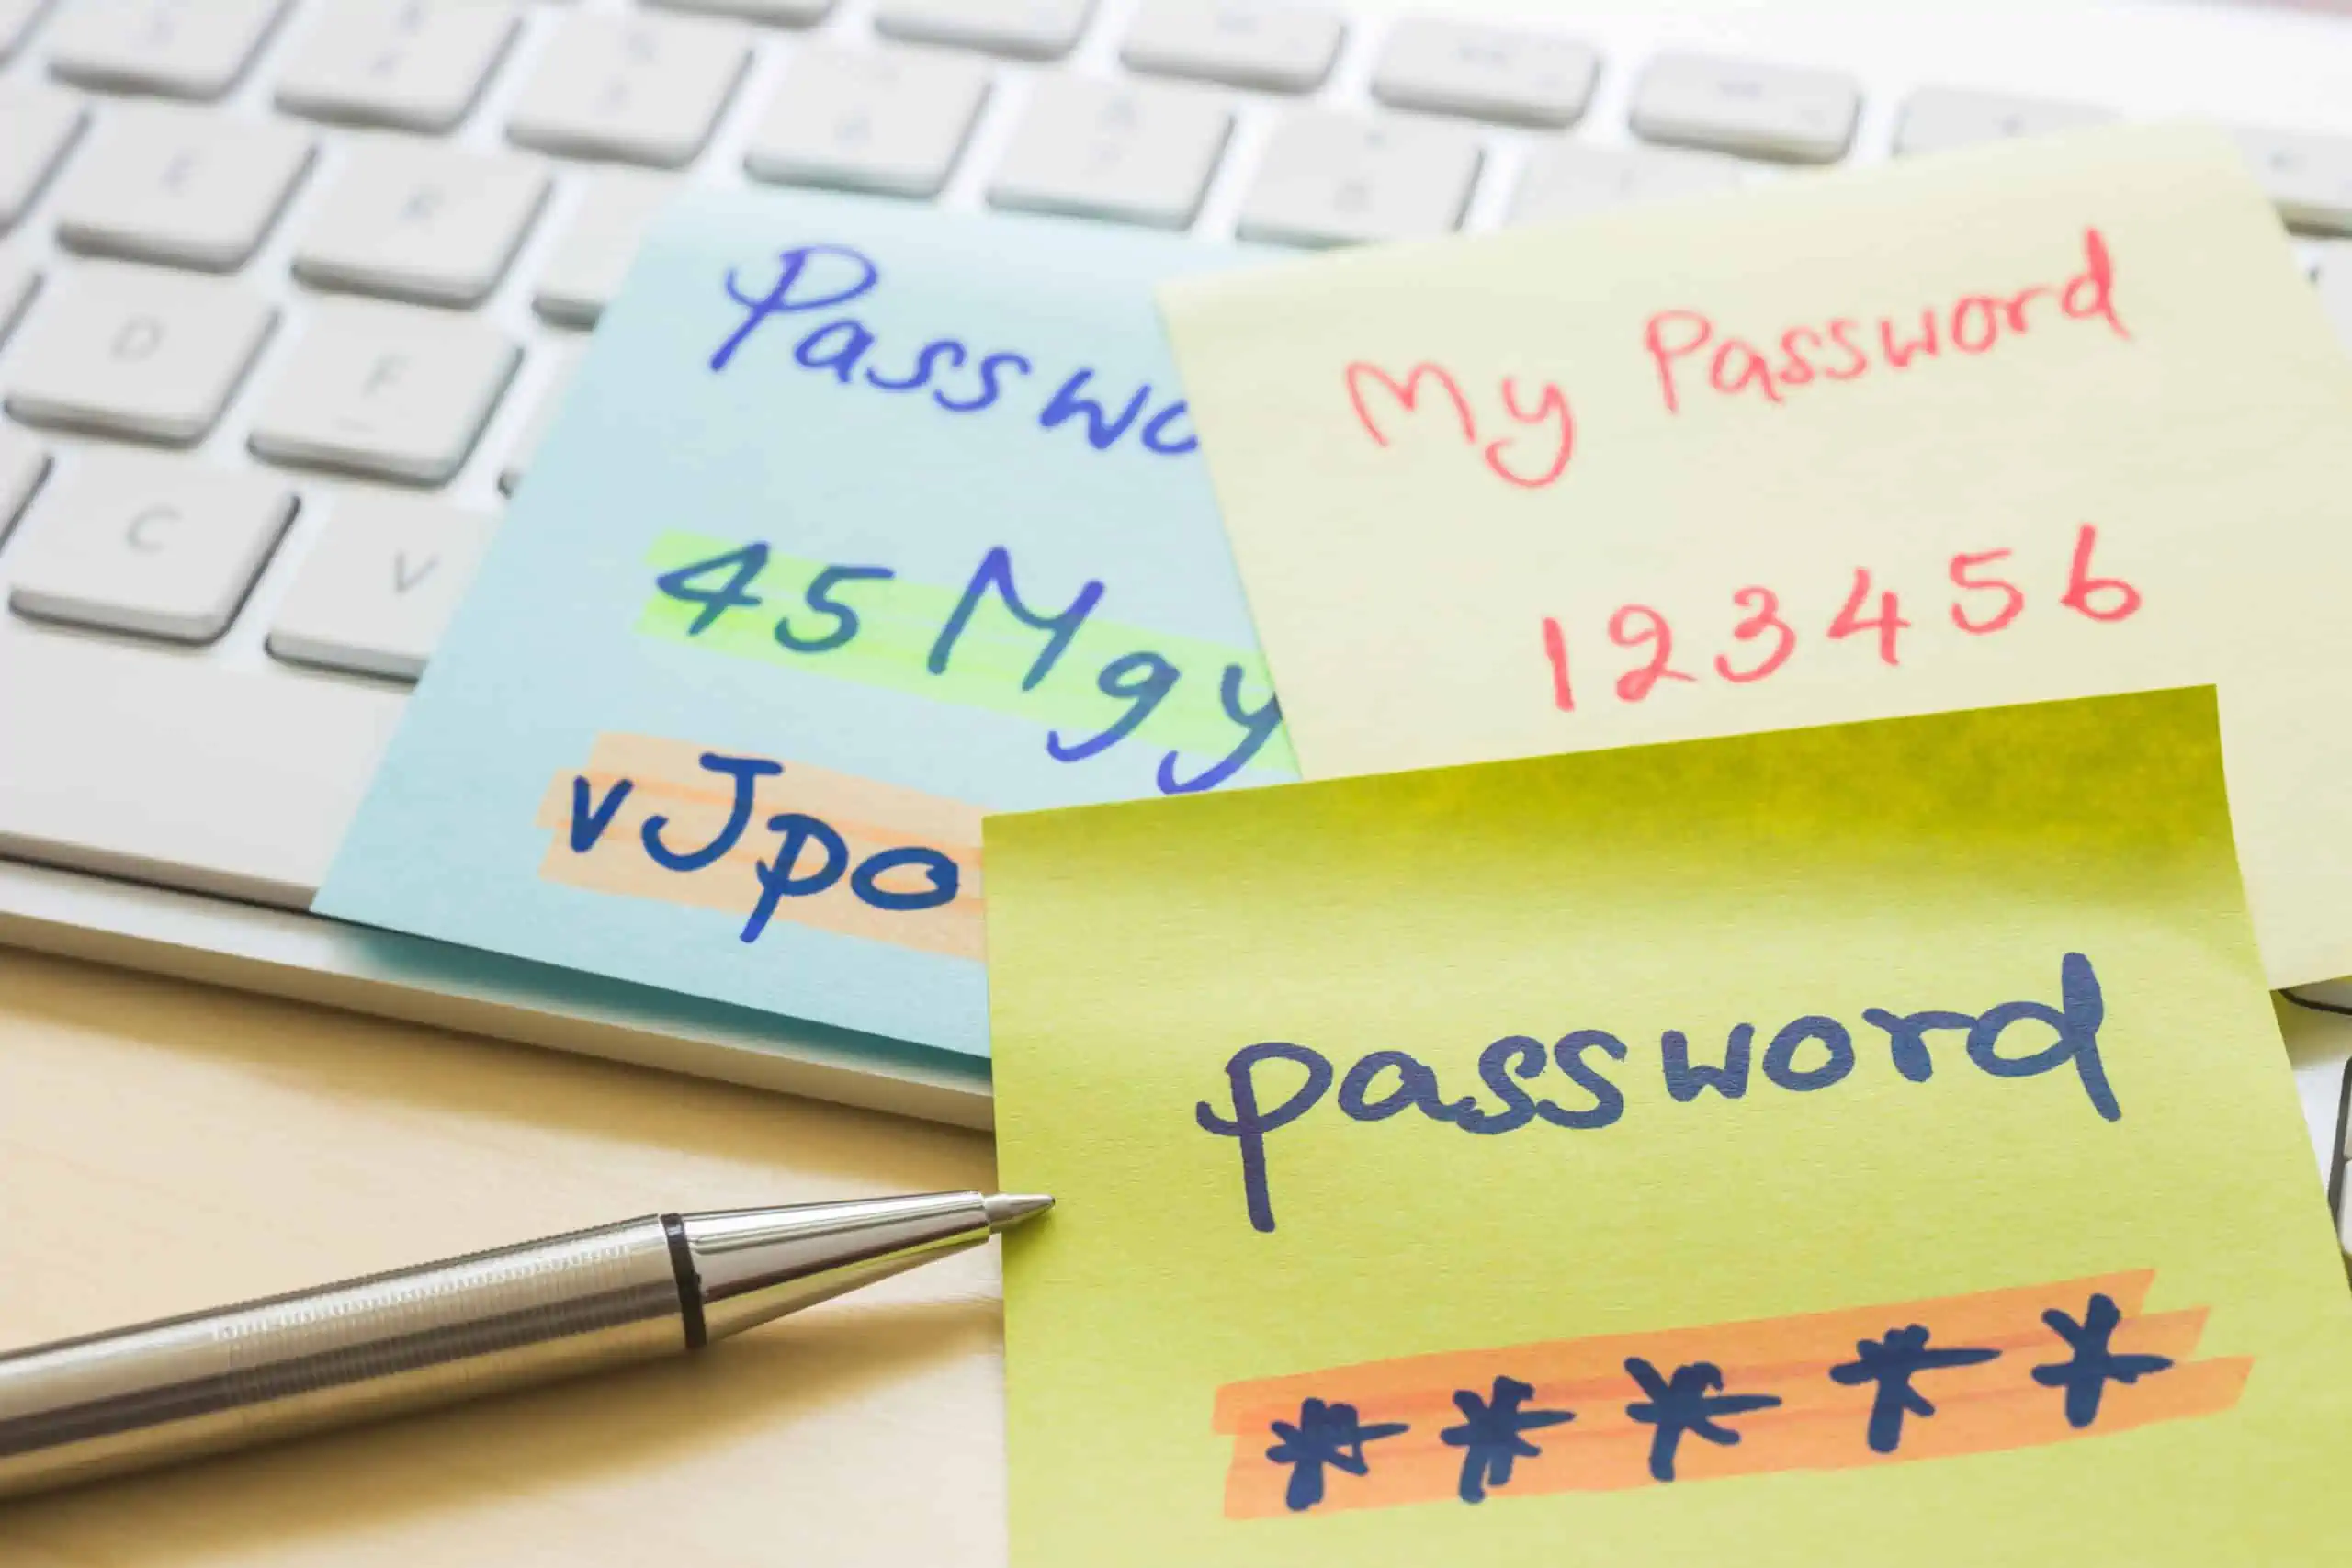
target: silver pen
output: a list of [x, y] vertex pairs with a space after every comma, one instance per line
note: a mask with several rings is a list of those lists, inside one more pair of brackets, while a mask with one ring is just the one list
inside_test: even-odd
[[0, 1495], [23, 1494], [686, 1351], [978, 1243], [1051, 1206], [1050, 1197], [966, 1192], [648, 1217], [328, 1286], [0, 1355]]

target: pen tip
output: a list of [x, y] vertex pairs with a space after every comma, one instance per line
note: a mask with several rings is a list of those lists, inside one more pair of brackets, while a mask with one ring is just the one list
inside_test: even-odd
[[1037, 1194], [995, 1194], [983, 1198], [984, 1208], [992, 1232], [1001, 1232], [1052, 1207], [1055, 1201], [1051, 1196]]

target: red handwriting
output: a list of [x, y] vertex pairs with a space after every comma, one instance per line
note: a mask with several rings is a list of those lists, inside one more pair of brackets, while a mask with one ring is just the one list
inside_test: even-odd
[[1733, 593], [1734, 604], [1752, 613], [1734, 625], [1732, 636], [1742, 643], [1758, 638], [1770, 631], [1777, 638], [1771, 649], [1759, 663], [1743, 671], [1735, 669], [1725, 655], [1718, 655], [1713, 663], [1720, 677], [1736, 683], [1747, 683], [1765, 678], [1780, 668], [1794, 649], [1798, 634], [1781, 615], [1778, 596], [1767, 587], [1748, 586]]
[[[1497, 436], [1479, 446], [1478, 419], [1456, 378], [1443, 366], [1429, 361], [1415, 363], [1400, 378], [1371, 362], [1356, 361], [1346, 366], [1343, 382], [1357, 420], [1377, 446], [1390, 446], [1390, 433], [1367, 398], [1368, 389], [1385, 393], [1390, 416], [1418, 414], [1427, 383], [1435, 387], [1451, 405], [1464, 442], [1478, 449], [1487, 468], [1510, 484], [1521, 489], [1544, 489], [1560, 478], [1573, 455], [1576, 427], [1566, 394], [1554, 382], [1542, 382], [1531, 400], [1523, 395], [1516, 378], [1500, 378], [1500, 400], [1506, 417], [1527, 431]], [[1515, 457], [1522, 433], [1532, 437], [1526, 455]]]
[[1553, 673], [1555, 705], [1562, 711], [1575, 711], [1573, 689], [1564, 633], [1556, 618], [1546, 616], [1542, 622], [1545, 650]]
[[[1962, 630], [1976, 635], [1985, 635], [2003, 629], [2023, 611], [2026, 597], [2020, 588], [2005, 579], [1974, 577], [1970, 574], [1981, 568], [2005, 560], [2013, 553], [2007, 548], [1977, 553], [1964, 553], [1952, 557], [1948, 572], [1953, 584], [1963, 589], [1995, 591], [2003, 596], [2001, 608], [1986, 618], [1972, 618], [1958, 601], [1949, 608], [1951, 621]], [[2095, 537], [2095, 531], [2086, 526], [2084, 536]]]
[[1389, 439], [1367, 406], [1363, 394], [1365, 381], [1375, 382], [1408, 412], [1417, 412], [1423, 378], [1432, 378], [1453, 404], [1465, 442], [1476, 442], [1476, 422], [1468, 402], [1452, 374], [1442, 367], [1426, 361], [1413, 365], [1401, 382], [1375, 365], [1361, 361], [1350, 363], [1345, 371], [1346, 390], [1358, 419], [1377, 446], [1387, 447]]
[[[1608, 624], [1608, 636], [1618, 646], [1631, 649], [1647, 645], [1653, 650], [1647, 663], [1619, 677], [1615, 690], [1623, 702], [1642, 702], [1661, 679], [1692, 682], [1696, 677], [1669, 668], [1673, 644], [1671, 629], [1662, 615], [1646, 605], [1630, 604], [1618, 608]], [[1640, 616], [1638, 630], [1634, 620]]]
[[[1711, 660], [1715, 676], [1735, 685], [1758, 682], [1782, 669], [1796, 652], [1803, 634], [1782, 609], [1781, 595], [1770, 587], [1750, 584], [1732, 592], [1727, 645]], [[2030, 606], [2026, 589], [2000, 573], [2013, 552], [2003, 548], [1954, 554], [1948, 562], [1948, 577], [1957, 592], [1947, 607], [1951, 625], [1974, 637], [1994, 635], [2011, 626]], [[1630, 603], [1618, 606], [1604, 625], [1609, 643], [1641, 655], [1640, 660], [1615, 676], [1612, 686], [1620, 702], [1635, 705], [1649, 699], [1663, 682], [1694, 682], [1698, 677], [1674, 666], [1675, 633], [1665, 613], [1650, 604]], [[1916, 628], [1903, 614], [1901, 591], [1880, 584], [1868, 568], [1858, 568], [1823, 636], [1830, 643], [1867, 636], [1880, 663], [1900, 669], [1905, 647], [1901, 635]], [[2092, 563], [2101, 539], [2097, 526], [2085, 523], [2076, 532], [2064, 591], [2054, 603], [2097, 623], [2128, 620], [2143, 605], [2140, 590], [2120, 577], [2096, 575]], [[1544, 650], [1551, 670], [1553, 705], [1561, 712], [1576, 711], [1570, 675], [1568, 627], [1557, 617], [1545, 616], [1541, 622]]]
[[1905, 371], [1917, 362], [1938, 358], [1947, 344], [1958, 355], [1976, 355], [2059, 321], [2102, 321], [2120, 339], [2132, 337], [2114, 306], [2114, 264], [2104, 237], [2096, 227], [2083, 231], [2083, 269], [2063, 281], [1994, 293], [1973, 293], [1919, 309], [1915, 316], [1832, 317], [1823, 322], [1796, 324], [1760, 339], [1718, 334], [1716, 323], [1701, 310], [1662, 310], [1649, 316], [1642, 336], [1668, 412], [1681, 412], [1687, 394], [1702, 388], [1725, 396], [1751, 395], [1773, 405], [1781, 404], [1792, 390], [1820, 381], [1851, 381], [1870, 375]]

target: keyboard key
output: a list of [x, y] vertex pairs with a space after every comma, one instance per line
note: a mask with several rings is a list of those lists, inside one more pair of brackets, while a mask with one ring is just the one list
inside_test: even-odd
[[2352, 139], [2246, 129], [2236, 133], [2242, 150], [2287, 224], [2298, 230], [2319, 234], [2352, 234]]
[[583, 15], [566, 17], [543, 54], [507, 129], [511, 141], [550, 152], [678, 168], [690, 162], [704, 145], [750, 57], [746, 36], [736, 27], [695, 19]]
[[830, 186], [912, 197], [934, 196], [944, 185], [989, 90], [986, 69], [969, 61], [905, 50], [856, 51], [813, 43], [792, 53], [776, 93], [746, 152], [747, 172], [763, 180]]
[[263, 401], [249, 439], [253, 451], [270, 461], [344, 469], [372, 477], [437, 485], [458, 473], [520, 361], [518, 349], [496, 331], [468, 319], [396, 306], [338, 299], [321, 306]]
[[51, 4], [51, 0], [0, 0], [0, 62], [6, 62], [24, 44], [35, 23]]
[[4, 344], [38, 288], [40, 276], [30, 263], [0, 253], [0, 344]]
[[83, 85], [209, 100], [221, 96], [241, 76], [283, 11], [287, 0], [74, 0], [58, 18], [51, 36], [50, 63], [52, 73]]
[[1898, 155], [1924, 154], [1991, 141], [2062, 132], [2111, 120], [2113, 112], [2093, 106], [2063, 101], [1932, 87], [1915, 92], [1905, 103], [1895, 136], [1894, 150]]
[[312, 209], [293, 253], [293, 271], [304, 281], [323, 288], [441, 305], [471, 306], [486, 298], [503, 274], [547, 197], [550, 177], [533, 161], [508, 155], [474, 153], [390, 136], [355, 138], [330, 189]]
[[1394, 240], [1442, 234], [1459, 224], [1481, 159], [1477, 137], [1466, 130], [1444, 124], [1315, 109], [1293, 112], [1277, 130], [1241, 210], [1238, 231], [1243, 239], [1308, 244]]
[[1196, 215], [1230, 130], [1232, 115], [1218, 99], [1195, 90], [1118, 84], [1071, 75], [1042, 74], [1033, 79], [1022, 120], [989, 188], [989, 201], [999, 207], [1096, 217], [1168, 229], [1185, 229]]
[[534, 309], [542, 319], [560, 326], [592, 327], [619, 290], [646, 228], [677, 186], [669, 178], [615, 168], [585, 175], [586, 187], [540, 274], [533, 296]]
[[874, 22], [877, 31], [890, 38], [991, 51], [1013, 57], [1040, 60], [1057, 59], [1073, 50], [1089, 18], [1093, 0], [880, 0]]
[[646, 0], [669, 9], [696, 12], [791, 26], [808, 26], [823, 19], [833, 9], [833, 0]]
[[324, 119], [435, 132], [455, 129], [472, 107], [517, 31], [516, 13], [504, 0], [337, 0], [314, 11], [276, 86], [276, 103], [283, 109]]
[[56, 278], [11, 355], [6, 410], [20, 421], [175, 444], [193, 444], [213, 427], [276, 321], [275, 308], [235, 284], [99, 263]]
[[581, 349], [568, 345], [556, 351], [555, 362], [548, 367], [544, 382], [528, 416], [501, 467], [498, 482], [502, 493], [512, 495], [526, 473], [548, 431], [577, 371]]
[[209, 643], [226, 630], [293, 515], [292, 493], [261, 474], [231, 472], [201, 464], [133, 452], [90, 452], [40, 500], [11, 553], [14, 570], [9, 606], [19, 615], [194, 644]]
[[0, 424], [0, 541], [4, 543], [51, 466], [49, 456], [30, 434], [13, 425]]
[[243, 120], [215, 111], [165, 104], [127, 103], [105, 111], [61, 190], [56, 215], [61, 241], [80, 251], [224, 272], [242, 266], [256, 250], [313, 156], [311, 136], [282, 122]]
[[10, 738], [9, 765], [0, 769], [0, 853], [300, 909], [313, 897], [404, 705], [405, 692], [352, 682], [232, 669], [214, 660], [174, 658], [138, 644], [65, 637], [0, 616], [0, 733]]
[[1735, 160], [1700, 152], [1663, 149], [1608, 147], [1573, 141], [1562, 138], [1539, 145], [1532, 152], [1513, 198], [1509, 220], [1515, 224], [1578, 217], [1602, 209], [1657, 199], [1732, 190], [1745, 183], [1747, 170]]
[[1329, 75], [1345, 32], [1340, 14], [1312, 6], [1273, 3], [1270, 0], [1146, 0], [1122, 47], [1123, 62], [1135, 71], [1203, 79], [1233, 85], [1296, 92], [1317, 86]]
[[1684, 53], [1661, 55], [1650, 63], [1635, 87], [1631, 112], [1632, 130], [1645, 141], [1803, 163], [1829, 163], [1843, 156], [1850, 142], [1860, 105], [1860, 90], [1851, 79], [1840, 74]]
[[266, 646], [278, 659], [410, 682], [419, 679], [494, 529], [493, 518], [419, 498], [354, 492], [339, 495], [270, 626]]
[[84, 125], [86, 114], [79, 98], [72, 93], [37, 82], [0, 81], [0, 232], [13, 227], [33, 201]]
[[1599, 70], [1599, 55], [1587, 46], [1559, 39], [1431, 17], [1401, 19], [1390, 33], [1374, 72], [1372, 91], [1377, 99], [1396, 107], [1550, 128], [1566, 127], [1585, 113]]

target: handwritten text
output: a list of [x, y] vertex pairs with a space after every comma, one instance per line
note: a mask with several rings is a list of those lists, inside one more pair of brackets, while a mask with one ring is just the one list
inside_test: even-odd
[[[1775, 588], [1752, 583], [1731, 592], [1718, 652], [1693, 664], [1677, 662], [1676, 634], [1665, 613], [1647, 604], [1627, 603], [1613, 610], [1603, 627], [1610, 645], [1641, 655], [1637, 662], [1614, 675], [1612, 691], [1622, 704], [1644, 703], [1665, 682], [1696, 683], [1705, 672], [1732, 684], [1752, 684], [1772, 676], [1788, 663], [1804, 639]], [[2009, 572], [2010, 549], [1955, 553], [1946, 565], [1952, 593], [1943, 617], [1961, 632], [1978, 638], [2003, 632], [2027, 611], [2030, 596]], [[1830, 643], [1859, 637], [1883, 666], [1900, 667], [1905, 634], [1916, 625], [1903, 614], [1901, 592], [1880, 581], [1868, 568], [1856, 568], [1839, 608], [1820, 634]], [[2058, 605], [2090, 622], [2110, 623], [2130, 619], [2143, 605], [2141, 591], [2123, 578], [2099, 575], [2093, 568], [2100, 535], [2087, 523], [2078, 528]], [[1546, 615], [1541, 622], [1541, 645], [1549, 666], [1553, 705], [1566, 713], [1577, 709], [1577, 687], [1569, 629], [1560, 619]]]
[[[723, 283], [727, 297], [747, 312], [708, 357], [712, 373], [725, 372], [766, 322], [794, 317], [791, 359], [803, 369], [829, 377], [843, 388], [867, 388], [892, 396], [922, 398], [949, 414], [967, 415], [1021, 404], [1021, 392], [1039, 371], [1039, 356], [1012, 349], [978, 349], [956, 334], [936, 334], [910, 353], [887, 348], [875, 327], [845, 308], [876, 293], [884, 281], [880, 265], [852, 246], [815, 243], [779, 251], [772, 282], [747, 285], [739, 268], [729, 268]], [[1075, 421], [1092, 451], [1114, 450], [1133, 429], [1136, 446], [1156, 457], [1174, 457], [1192, 452], [1198, 444], [1188, 429], [1185, 401], [1157, 396], [1150, 382], [1108, 389], [1094, 367], [1081, 366], [1043, 374], [1051, 389], [1029, 398], [1035, 427], [1050, 434]]]
[[[1578, 1027], [1548, 1044], [1524, 1033], [1498, 1038], [1480, 1052], [1476, 1070], [1482, 1085], [1499, 1105], [1489, 1109], [1475, 1096], [1447, 1099], [1434, 1069], [1404, 1050], [1383, 1049], [1365, 1054], [1341, 1077], [1329, 1057], [1305, 1044], [1272, 1041], [1241, 1047], [1225, 1064], [1229, 1110], [1200, 1100], [1194, 1117], [1201, 1130], [1236, 1143], [1246, 1213], [1254, 1230], [1275, 1230], [1267, 1154], [1267, 1136], [1304, 1117], [1332, 1092], [1341, 1114], [1357, 1122], [1381, 1122], [1408, 1111], [1472, 1134], [1498, 1136], [1540, 1122], [1563, 1129], [1595, 1131], [1614, 1125], [1625, 1114], [1626, 1096], [1607, 1068], [1632, 1056], [1626, 1041], [1605, 1030]], [[1969, 1061], [1982, 1073], [2003, 1079], [2033, 1077], [2071, 1066], [2091, 1108], [2109, 1122], [2123, 1115], [2098, 1049], [2105, 1004], [2092, 961], [2074, 952], [2061, 961], [2059, 1005], [2021, 998], [1983, 1011], [1864, 1010], [1863, 1022], [1883, 1035], [1888, 1065], [1906, 1082], [1926, 1084], [1935, 1076], [1931, 1035], [1958, 1034]], [[1710, 1093], [1736, 1102], [1749, 1093], [1754, 1066], [1773, 1089], [1798, 1095], [1827, 1090], [1844, 1082], [1862, 1066], [1855, 1033], [1846, 1023], [1826, 1015], [1805, 1015], [1779, 1027], [1757, 1055], [1757, 1027], [1744, 1022], [1731, 1027], [1720, 1066], [1695, 1061], [1685, 1032], [1669, 1028], [1660, 1037], [1658, 1063], [1669, 1100], [1686, 1105]], [[2055, 1037], [2030, 1052], [2003, 1049], [2009, 1030], [2027, 1023], [2045, 1026]], [[1569, 1105], [1537, 1096], [1526, 1087], [1554, 1069], [1577, 1094]], [[1261, 1072], [1290, 1079], [1279, 1098]]]

